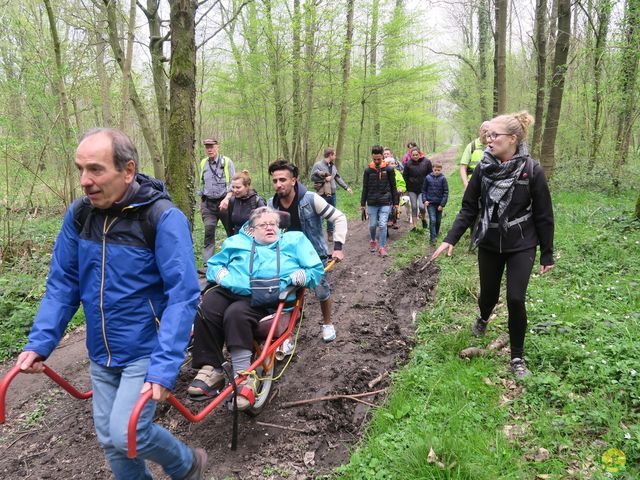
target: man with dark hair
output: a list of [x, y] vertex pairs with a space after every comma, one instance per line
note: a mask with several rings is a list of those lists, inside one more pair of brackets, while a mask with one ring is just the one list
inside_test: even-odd
[[[336, 192], [338, 184], [350, 194], [353, 194], [352, 190], [342, 178], [338, 172], [334, 163], [336, 158], [335, 150], [331, 147], [327, 147], [324, 152], [324, 158], [314, 164], [310, 174], [310, 178], [313, 183], [317, 193], [331, 205], [336, 207]], [[334, 227], [333, 222], [327, 220], [327, 228], [328, 242], [333, 242], [333, 237]]]
[[[162, 182], [136, 172], [138, 155], [134, 145], [124, 133], [113, 129], [95, 129], [83, 136], [77, 149], [75, 161], [85, 195], [74, 202], [68, 210], [55, 244], [45, 294], [23, 351], [16, 362], [25, 373], [38, 373], [44, 370], [44, 363], [59, 342], [81, 302], [86, 318], [87, 345], [93, 391], [93, 416], [97, 437], [116, 479], [151, 478], [144, 460], [158, 462], [172, 479], [203, 480], [207, 454], [201, 449], [192, 449], [152, 421], [157, 402], [165, 400], [173, 387], [183, 360], [199, 298], [199, 290], [189, 226], [186, 217], [171, 201]], [[152, 390], [152, 401], [147, 403], [140, 417], [137, 433], [138, 458], [132, 459], [127, 456], [127, 430], [130, 414], [141, 393]]]
[[228, 237], [233, 234], [226, 210], [231, 196], [231, 180], [235, 174], [234, 162], [229, 158], [219, 154], [219, 141], [213, 138], [208, 138], [203, 141], [207, 156], [200, 161], [201, 203], [200, 209], [204, 225], [204, 237], [203, 258], [204, 266], [203, 273], [206, 273], [206, 261], [215, 253], [215, 239], [218, 220], [222, 222]]
[[[267, 204], [277, 210], [289, 212], [291, 218], [289, 230], [302, 231], [311, 242], [322, 261], [326, 264], [330, 257], [339, 261], [345, 258], [342, 249], [347, 235], [347, 221], [344, 214], [329, 204], [320, 195], [308, 191], [304, 185], [297, 181], [299, 168], [285, 160], [279, 160], [274, 162], [268, 167], [276, 193]], [[331, 315], [332, 303], [330, 296], [330, 286], [325, 276], [315, 289], [315, 293], [320, 303], [323, 318], [322, 335], [323, 341], [330, 342], [337, 338]], [[329, 250], [322, 231], [322, 218], [335, 224], [333, 254], [329, 255]]]
[[[386, 246], [387, 234], [387, 222], [392, 205], [398, 209], [398, 197], [394, 169], [383, 160], [383, 147], [376, 145], [371, 150], [372, 162], [365, 169], [363, 179], [363, 188], [361, 198], [361, 210], [367, 211], [369, 221], [370, 241], [369, 250], [374, 254], [377, 248], [379, 253], [383, 258], [388, 255]], [[379, 246], [376, 240], [377, 229], [379, 229]]]

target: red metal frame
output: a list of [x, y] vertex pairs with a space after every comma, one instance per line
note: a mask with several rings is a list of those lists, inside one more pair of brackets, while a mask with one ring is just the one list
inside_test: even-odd
[[[51, 368], [44, 364], [44, 373], [48, 376], [70, 394], [76, 398], [81, 399], [87, 399], [92, 397], [92, 390], [81, 392], [74, 387]], [[16, 365], [3, 377], [0, 383], [0, 424], [4, 423], [6, 418], [5, 415], [6, 409], [5, 405], [6, 397], [6, 393], [10, 384], [19, 373], [23, 373], [19, 365]]]
[[[291, 334], [301, 311], [305, 289], [300, 289], [297, 294], [295, 306], [291, 314], [288, 327], [279, 338], [273, 340], [274, 333], [285, 302], [280, 302], [267, 337], [264, 342], [265, 346], [258, 357], [246, 371], [254, 371], [266, 358], [274, 354], [276, 350]], [[169, 394], [167, 401], [179, 411], [189, 422], [196, 423], [201, 421], [205, 418], [233, 392], [233, 385], [228, 385], [212, 401], [197, 414], [193, 413], [181, 402], [173, 394]], [[128, 426], [128, 457], [134, 459], [137, 455], [137, 439], [136, 430], [139, 417], [146, 403], [151, 399], [153, 391], [149, 390], [142, 394], [132, 411]], [[236, 379], [237, 386], [246, 379], [246, 375], [239, 375]]]
[[[247, 370], [252, 372], [269, 357], [275, 354], [277, 349], [292, 333], [302, 308], [305, 289], [298, 289], [296, 296], [296, 302], [290, 317], [288, 328], [279, 338], [273, 340], [274, 333], [283, 310], [285, 302], [280, 302], [267, 337], [264, 342], [264, 347], [257, 358]], [[168, 403], [175, 407], [187, 420], [193, 423], [200, 422], [232, 393], [233, 387], [229, 385], [202, 410], [195, 415], [171, 393], [168, 397]], [[135, 458], [137, 453], [136, 434], [136, 429], [139, 417], [145, 405], [152, 397], [152, 389], [142, 394], [132, 410], [128, 426], [128, 454], [129, 458]], [[92, 389], [82, 393], [73, 386], [50, 367], [45, 364], [43, 373], [74, 397], [80, 399], [87, 399], [92, 397]], [[6, 394], [10, 384], [18, 374], [24, 373], [17, 364], [0, 380], [0, 425], [6, 421]], [[325, 268], [325, 272], [329, 271], [337, 261], [333, 259]], [[246, 375], [240, 375], [236, 380], [236, 386], [246, 379]]]

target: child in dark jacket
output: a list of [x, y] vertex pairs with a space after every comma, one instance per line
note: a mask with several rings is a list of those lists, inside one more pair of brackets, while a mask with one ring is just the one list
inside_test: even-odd
[[448, 184], [446, 179], [442, 172], [442, 163], [436, 160], [433, 164], [433, 170], [425, 179], [422, 190], [422, 199], [428, 212], [429, 218], [430, 240], [431, 245], [435, 245], [435, 240], [439, 233], [441, 224], [442, 212], [448, 200]]

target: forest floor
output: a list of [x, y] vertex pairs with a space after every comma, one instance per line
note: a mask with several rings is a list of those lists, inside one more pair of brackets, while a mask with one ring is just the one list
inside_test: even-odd
[[[240, 479], [307, 478], [329, 475], [335, 467], [348, 461], [353, 449], [365, 430], [373, 406], [347, 399], [320, 402], [284, 409], [283, 403], [337, 394], [354, 394], [383, 389], [391, 384], [390, 373], [406, 362], [413, 346], [416, 313], [429, 302], [437, 279], [436, 267], [427, 263], [425, 256], [400, 269], [394, 267], [394, 241], [406, 234], [425, 235], [422, 229], [410, 234], [406, 217], [401, 217], [398, 230], [390, 230], [390, 256], [386, 259], [368, 252], [368, 226], [362, 221], [350, 221], [344, 260], [328, 275], [332, 285], [337, 339], [328, 345], [320, 340], [320, 308], [312, 292], [308, 292], [305, 314], [301, 325], [297, 349], [283, 377], [276, 383], [269, 403], [257, 418], [240, 415], [237, 451], [230, 450], [232, 415], [226, 408], [218, 408], [201, 423], [190, 424], [174, 409], [163, 405], [158, 408], [156, 421], [169, 429], [188, 444], [205, 448], [209, 456], [206, 479], [236, 478]], [[95, 438], [90, 401], [75, 400], [57, 388], [44, 376], [19, 375], [12, 384], [7, 398], [8, 422], [0, 428], [0, 476], [6, 480], [31, 479], [109, 479], [109, 469]], [[47, 363], [79, 388], [90, 388], [84, 338], [84, 328], [69, 333]], [[204, 405], [188, 400], [185, 389], [195, 373], [186, 367], [179, 376], [175, 394], [193, 410], [199, 411]], [[447, 173], [453, 171], [456, 148], [452, 148], [440, 157]], [[363, 400], [376, 406], [385, 402], [385, 391]], [[151, 466], [155, 478], [164, 478], [157, 466]], [[8, 361], [0, 369], [5, 372], [12, 364]]]

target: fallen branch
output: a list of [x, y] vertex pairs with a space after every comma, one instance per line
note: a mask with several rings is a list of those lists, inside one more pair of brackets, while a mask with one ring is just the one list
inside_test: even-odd
[[275, 428], [302, 433], [310, 433], [306, 430], [305, 430], [293, 427], [279, 425], [265, 422], [257, 421], [255, 423], [262, 426]]
[[336, 400], [341, 399], [345, 399], [357, 401], [374, 407], [377, 405], [361, 400], [359, 398], [375, 395], [383, 392], [388, 389], [385, 388], [374, 391], [356, 394], [342, 394], [319, 397], [315, 398], [283, 403], [280, 407], [286, 408], [319, 402]]
[[385, 371], [373, 379], [369, 382], [368, 383], [368, 388], [372, 388], [379, 384], [387, 375], [388, 377], [388, 373], [389, 372]]
[[470, 347], [463, 350], [459, 353], [460, 358], [467, 359], [480, 356], [484, 356], [488, 354], [492, 351], [499, 350], [506, 346], [509, 341], [509, 337], [503, 334], [495, 339], [484, 349], [476, 347]]

